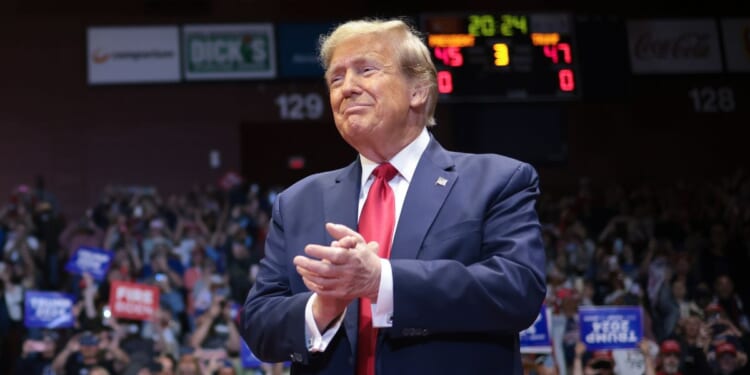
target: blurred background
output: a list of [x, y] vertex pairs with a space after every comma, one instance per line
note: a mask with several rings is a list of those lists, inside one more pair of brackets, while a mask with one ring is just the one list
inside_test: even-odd
[[[170, 365], [156, 360], [162, 354], [175, 365], [219, 372], [225, 360], [234, 360], [232, 371], [284, 372], [284, 364], [246, 369], [239, 365], [242, 348], [232, 321], [253, 281], [273, 200], [278, 192], [308, 174], [348, 165], [356, 154], [336, 133], [316, 52], [318, 36], [342, 21], [363, 17], [404, 17], [425, 35], [439, 71], [440, 96], [433, 133], [449, 150], [501, 153], [529, 162], [540, 172], [542, 193], [537, 208], [545, 228], [551, 305], [564, 318], [563, 300], [606, 306], [628, 295], [650, 315], [648, 333], [654, 349], [669, 338], [682, 343], [682, 353], [697, 345], [709, 366], [696, 369], [724, 374], [715, 349], [727, 341], [681, 337], [689, 320], [711, 331], [705, 308], [718, 303], [731, 327], [737, 371], [744, 371], [749, 289], [742, 274], [750, 257], [750, 185], [747, 128], [750, 117], [750, 17], [742, 1], [633, 1], [613, 3], [586, 1], [393, 1], [325, 2], [234, 0], [173, 0], [107, 1], [3, 0], [0, 4], [0, 216], [0, 246], [3, 299], [0, 305], [0, 373], [38, 373], [13, 358], [48, 358], [47, 369], [69, 374], [100, 360], [101, 352], [79, 363], [87, 345], [101, 348], [111, 373], [161, 372]], [[66, 292], [74, 296], [75, 326], [61, 330], [24, 325], [25, 290]], [[111, 284], [118, 281], [155, 285], [161, 292], [158, 312], [149, 321], [108, 316]], [[101, 281], [64, 267], [82, 245], [109, 251], [113, 262]], [[538, 359], [559, 373], [572, 370], [575, 340], [556, 350], [567, 355]], [[671, 291], [675, 279], [686, 288], [682, 300]], [[681, 308], [683, 299], [697, 303], [693, 313]], [[576, 332], [562, 317], [563, 332]], [[682, 358], [681, 371], [695, 369]], [[654, 366], [664, 366], [654, 350]], [[146, 354], [127, 350], [148, 347]]]

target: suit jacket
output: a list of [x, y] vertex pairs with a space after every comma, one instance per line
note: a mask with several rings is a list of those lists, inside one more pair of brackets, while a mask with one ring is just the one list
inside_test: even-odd
[[[421, 157], [407, 192], [392, 244], [390, 261], [392, 266], [394, 310], [392, 327], [379, 329], [375, 370], [379, 374], [522, 374], [518, 332], [528, 327], [536, 318], [546, 291], [544, 271], [545, 263], [540, 224], [535, 209], [536, 198], [539, 194], [537, 173], [530, 165], [500, 155], [447, 152], [433, 138]], [[279, 194], [274, 204], [265, 253], [256, 281], [247, 298], [242, 311], [241, 333], [256, 357], [267, 362], [292, 361], [292, 373], [354, 374], [355, 366], [358, 307], [357, 300], [349, 305], [342, 325], [324, 353], [309, 353], [305, 340], [305, 306], [310, 294], [291, 262], [309, 243], [328, 244], [332, 241], [323, 224], [331, 221], [356, 229], [362, 168], [358, 160], [344, 168], [309, 176]]]

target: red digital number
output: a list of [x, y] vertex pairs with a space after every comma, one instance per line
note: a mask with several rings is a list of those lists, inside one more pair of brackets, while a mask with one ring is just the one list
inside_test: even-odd
[[436, 58], [442, 61], [445, 65], [453, 67], [458, 67], [463, 65], [463, 57], [459, 47], [435, 47], [434, 51]]
[[559, 82], [559, 86], [560, 90], [567, 92], [574, 91], [575, 87], [575, 81], [573, 71], [570, 69], [561, 69], [558, 73]]
[[444, 94], [452, 93], [453, 89], [452, 74], [448, 71], [439, 71], [437, 74], [437, 79], [438, 89], [439, 93]]
[[566, 63], [570, 64], [572, 61], [570, 46], [568, 43], [558, 43], [557, 46], [558, 50], [559, 50], [563, 52], [563, 61]]
[[544, 55], [549, 58], [550, 58], [553, 63], [558, 63], [559, 59], [558, 54], [559, 50], [563, 55], [563, 62], [570, 64], [572, 61], [571, 49], [569, 43], [558, 43], [553, 45], [546, 45], [543, 47]]

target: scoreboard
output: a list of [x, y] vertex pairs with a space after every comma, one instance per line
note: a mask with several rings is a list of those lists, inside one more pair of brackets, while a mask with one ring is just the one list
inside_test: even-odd
[[578, 62], [574, 37], [574, 27], [571, 15], [566, 13], [472, 13], [454, 14], [423, 14], [420, 19], [421, 30], [424, 34], [438, 72], [438, 86], [441, 101], [446, 102], [556, 101], [576, 100], [580, 97], [577, 66]]

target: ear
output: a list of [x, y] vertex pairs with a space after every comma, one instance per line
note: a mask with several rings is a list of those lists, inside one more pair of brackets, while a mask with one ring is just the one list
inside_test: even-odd
[[424, 107], [427, 102], [429, 91], [429, 85], [421, 83], [415, 83], [411, 90], [410, 103], [410, 108], [415, 108]]

